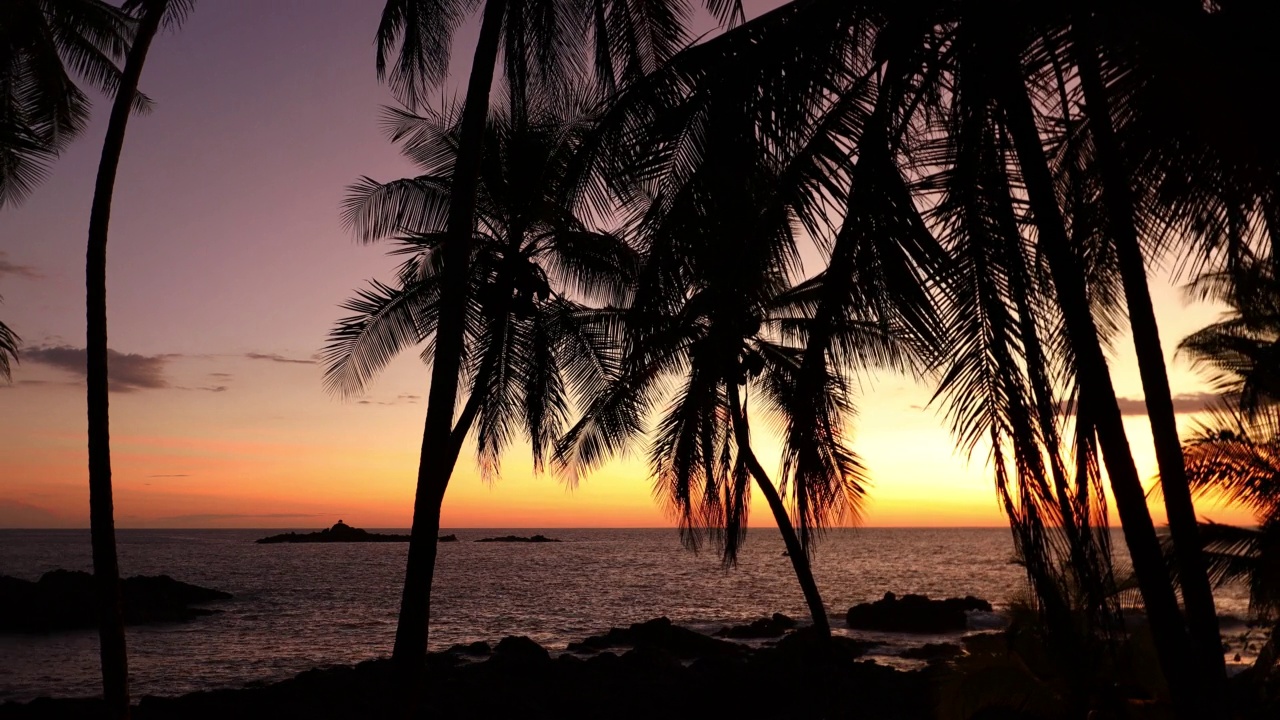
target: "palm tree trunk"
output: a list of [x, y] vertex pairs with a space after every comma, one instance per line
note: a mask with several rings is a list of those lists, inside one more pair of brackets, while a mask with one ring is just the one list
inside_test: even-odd
[[463, 348], [470, 247], [474, 221], [475, 199], [491, 91], [507, 0], [487, 0], [484, 11], [481, 29], [473, 60], [460, 129], [459, 148], [450, 194], [450, 212], [442, 255], [442, 279], [440, 311], [427, 412], [420, 455], [412, 530], [393, 658], [394, 662], [411, 671], [421, 668], [427, 653], [431, 594], [442, 502], [457, 456], [452, 450], [453, 417]]
[[108, 350], [106, 280], [106, 255], [113, 192], [128, 122], [140, 77], [151, 43], [159, 28], [166, 4], [158, 4], [143, 14], [128, 54], [110, 116], [97, 175], [91, 209], [86, 256], [86, 345], [88, 444], [91, 540], [93, 561], [96, 615], [98, 622], [104, 699], [109, 717], [126, 719], [130, 714], [127, 653], [114, 522], [109, 425]]
[[751, 448], [749, 424], [742, 407], [738, 386], [730, 380], [729, 391], [733, 426], [738, 451], [743, 454], [748, 468], [769, 505], [777, 524], [810, 612], [814, 628], [822, 635], [829, 637], [831, 633], [829, 620], [811, 569], [807, 552], [800, 542], [781, 497]]
[[1115, 244], [1154, 443], [1164, 499], [1174, 547], [1193, 651], [1201, 667], [1213, 707], [1223, 707], [1217, 700], [1225, 690], [1225, 664], [1214, 600], [1200, 541], [1196, 516], [1187, 476], [1168, 377], [1134, 218], [1135, 209], [1128, 176], [1112, 124], [1109, 99], [1101, 74], [1092, 35], [1084, 26], [1091, 21], [1086, 18], [1072, 25], [1076, 36], [1075, 50], [1087, 115], [1102, 176], [1102, 192], [1111, 238]]
[[1176, 710], [1187, 718], [1198, 716], [1187, 692], [1193, 687], [1188, 639], [1138, 473], [1134, 465], [1116, 396], [1091, 310], [1083, 268], [1071, 248], [1027, 90], [1020, 75], [1015, 53], [1010, 52], [1001, 79], [1001, 102], [1042, 246], [1046, 256], [1078, 367], [1082, 392], [1089, 394], [1095, 410], [1096, 431], [1155, 644], [1162, 671], [1173, 696]]

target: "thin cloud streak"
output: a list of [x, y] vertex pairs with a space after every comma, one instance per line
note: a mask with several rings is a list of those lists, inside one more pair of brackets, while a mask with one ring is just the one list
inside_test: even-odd
[[244, 355], [248, 359], [269, 361], [271, 362], [287, 364], [300, 364], [313, 365], [318, 363], [313, 359], [301, 359], [291, 358], [275, 353], [261, 353], [251, 352]]
[[[123, 353], [108, 349], [108, 378], [110, 391], [125, 393], [146, 389], [162, 389], [170, 387], [164, 373], [167, 362], [178, 355], [144, 355], [132, 353]], [[22, 357], [24, 362], [46, 366], [73, 373], [83, 378], [87, 375], [86, 349], [67, 346], [25, 348]]]
[[7, 277], [16, 277], [31, 280], [40, 280], [45, 276], [32, 266], [22, 265], [10, 262], [7, 258], [7, 253], [0, 250], [0, 279]]

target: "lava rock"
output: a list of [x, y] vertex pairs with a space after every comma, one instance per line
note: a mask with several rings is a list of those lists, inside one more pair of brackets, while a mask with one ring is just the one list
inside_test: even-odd
[[524, 537], [511, 535], [479, 539], [474, 542], [489, 543], [556, 543], [561, 542], [559, 539], [549, 538], [540, 534], [529, 537]]
[[967, 626], [966, 613], [973, 610], [992, 612], [992, 606], [987, 601], [971, 596], [941, 600], [932, 600], [925, 596], [909, 594], [899, 598], [890, 592], [878, 601], [856, 605], [847, 612], [846, 620], [849, 627], [858, 629], [915, 633], [938, 633], [965, 630]]
[[641, 623], [636, 623], [625, 629], [614, 628], [604, 635], [590, 637], [579, 643], [570, 643], [567, 649], [572, 652], [590, 652], [607, 648], [626, 647], [638, 648], [645, 647], [663, 650], [678, 658], [685, 659], [715, 656], [733, 656], [741, 654], [745, 649], [740, 645], [721, 640], [675, 625], [665, 616]]
[[[56, 570], [44, 574], [36, 583], [6, 576], [0, 576], [0, 633], [38, 633], [96, 627], [93, 578], [88, 572]], [[131, 625], [161, 622], [181, 622], [212, 614], [217, 611], [189, 606], [233, 598], [231, 594], [178, 581], [166, 575], [152, 577], [136, 576], [121, 581], [125, 623]]]
[[900, 654], [904, 658], [931, 661], [947, 660], [959, 656], [963, 651], [959, 645], [952, 643], [927, 643], [923, 646], [907, 649]]
[[725, 627], [713, 634], [717, 637], [725, 637], [737, 639], [755, 639], [780, 637], [790, 630], [795, 628], [797, 624], [795, 620], [782, 613], [776, 613], [770, 618], [762, 618], [745, 625]]
[[526, 636], [508, 636], [499, 641], [493, 652], [494, 658], [503, 661], [509, 661], [524, 664], [542, 664], [550, 661], [550, 653], [540, 645]]

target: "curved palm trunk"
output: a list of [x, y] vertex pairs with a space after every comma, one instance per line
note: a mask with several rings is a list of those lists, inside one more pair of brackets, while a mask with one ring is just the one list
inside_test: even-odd
[[474, 221], [475, 201], [490, 95], [497, 59], [506, 0], [487, 0], [473, 61], [460, 129], [459, 150], [450, 193], [450, 211], [446, 238], [442, 250], [442, 279], [440, 311], [427, 412], [424, 429], [404, 587], [392, 660], [410, 671], [421, 667], [426, 658], [429, 630], [430, 603], [442, 502], [457, 456], [451, 441], [459, 372], [462, 359], [471, 233]]
[[119, 87], [113, 103], [96, 180], [91, 210], [86, 257], [87, 395], [90, 515], [96, 610], [99, 632], [104, 699], [110, 717], [127, 718], [130, 712], [127, 657], [113, 510], [109, 423], [106, 275], [106, 254], [113, 192], [129, 116], [149, 47], [160, 25], [167, 3], [157, 3], [144, 13], [127, 56]]
[[1116, 247], [1129, 315], [1172, 538], [1193, 649], [1210, 692], [1211, 707], [1223, 707], [1215, 700], [1225, 691], [1225, 665], [1216, 610], [1202, 550], [1195, 510], [1186, 472], [1169, 382], [1145, 270], [1145, 264], [1134, 221], [1134, 202], [1110, 115], [1110, 106], [1090, 34], [1077, 21], [1076, 59], [1102, 178], [1102, 193], [1111, 236]]
[[752, 450], [748, 422], [742, 407], [738, 386], [730, 380], [729, 389], [733, 427], [738, 450], [743, 455], [748, 468], [769, 505], [777, 524], [810, 612], [814, 627], [822, 636], [830, 636], [831, 631], [828, 617], [809, 563], [808, 555], [799, 540], [782, 499]]
[[1095, 428], [1154, 639], [1161, 666], [1179, 714], [1185, 717], [1199, 717], [1188, 639], [1138, 473], [1134, 465], [1116, 396], [1091, 310], [1082, 267], [1071, 249], [1027, 91], [1017, 68], [1016, 58], [1011, 55], [999, 80], [1003, 91], [1000, 100], [1027, 190], [1027, 194], [1065, 320], [1069, 338], [1076, 355], [1082, 391], [1089, 395], [1096, 412]]

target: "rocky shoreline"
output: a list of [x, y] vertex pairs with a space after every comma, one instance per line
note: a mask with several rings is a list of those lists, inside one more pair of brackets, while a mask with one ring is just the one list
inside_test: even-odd
[[[937, 667], [904, 672], [861, 659], [869, 644], [837, 637], [834, 643], [822, 643], [806, 628], [788, 631], [775, 642], [756, 647], [704, 635], [659, 618], [586, 639], [557, 656], [527, 637], [506, 637], [492, 647], [482, 641], [431, 654], [422, 677], [423, 717], [622, 718], [786, 718], [851, 717], [914, 720], [934, 717], [931, 690]], [[356, 665], [316, 669], [271, 685], [199, 692], [177, 697], [141, 697], [133, 716], [139, 720], [305, 717], [309, 720], [402, 717], [395, 670], [388, 660], [373, 660]], [[0, 720], [95, 717], [101, 711], [98, 701], [39, 699], [28, 703], [0, 705]]]

